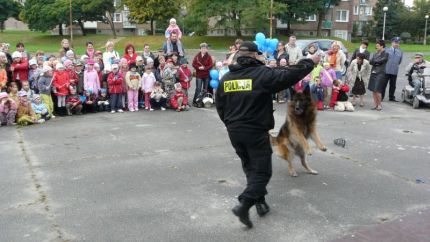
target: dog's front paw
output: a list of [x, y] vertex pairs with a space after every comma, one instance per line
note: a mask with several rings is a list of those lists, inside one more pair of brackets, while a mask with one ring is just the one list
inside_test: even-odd
[[326, 150], [327, 152], [327, 148], [324, 146], [319, 147], [320, 150], [325, 152]]
[[298, 176], [297, 172], [293, 170], [294, 171], [289, 171], [289, 175], [292, 177], [297, 177]]
[[309, 150], [305, 153], [309, 156], [312, 156], [312, 152], [313, 151]]

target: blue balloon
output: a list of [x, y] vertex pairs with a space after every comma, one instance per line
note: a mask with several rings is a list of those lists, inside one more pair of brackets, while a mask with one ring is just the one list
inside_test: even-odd
[[270, 41], [270, 45], [273, 50], [276, 50], [279, 42], [279, 40], [275, 38], [276, 39], [271, 39]]
[[260, 32], [258, 33], [257, 33], [255, 38], [256, 42], [260, 44], [260, 45], [264, 45], [266, 38], [264, 34]]
[[219, 85], [219, 81], [214, 79], [210, 81], [210, 85], [213, 89], [217, 89]]
[[167, 29], [165, 32], [165, 37], [168, 38], [170, 37], [170, 33]]
[[219, 78], [219, 74], [218, 70], [211, 70], [210, 72], [210, 76], [212, 79], [213, 80], [218, 80]]
[[271, 41], [271, 39], [266, 39], [265, 41], [265, 45], [266, 49], [270, 47]]

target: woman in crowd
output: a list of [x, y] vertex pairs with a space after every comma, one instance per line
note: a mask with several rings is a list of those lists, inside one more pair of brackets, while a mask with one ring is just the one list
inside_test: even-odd
[[368, 89], [373, 92], [374, 107], [372, 110], [382, 111], [382, 106], [381, 104], [382, 100], [382, 96], [381, 94], [385, 86], [386, 79], [385, 74], [385, 69], [389, 56], [385, 51], [385, 40], [378, 40], [376, 44], [376, 52], [373, 56], [370, 61], [372, 68], [368, 86]]
[[369, 80], [371, 72], [371, 67], [368, 60], [365, 59], [365, 54], [361, 53], [358, 53], [356, 59], [352, 60], [347, 72], [347, 83], [352, 86], [352, 91], [353, 96], [352, 101], [353, 106], [355, 106], [355, 99], [357, 96], [360, 100], [360, 107], [364, 107], [364, 103], [363, 99], [366, 92], [366, 86]]
[[107, 69], [112, 70], [112, 64], [113, 64], [120, 59], [120, 57], [117, 51], [114, 50], [114, 44], [112, 41], [108, 41], [105, 46], [106, 47], [106, 51], [103, 54], [103, 58], [104, 68], [109, 68]]
[[278, 66], [280, 61], [282, 59], [286, 59], [288, 62], [288, 53], [286, 51], [284, 42], [280, 41], [279, 42], [277, 48], [275, 51], [273, 55], [277, 63]]
[[345, 69], [345, 65], [346, 57], [342, 50], [340, 48], [340, 43], [336, 40], [332, 45], [330, 50], [328, 51], [326, 56], [326, 60], [334, 70], [336, 74], [336, 79], [340, 80], [342, 78], [342, 74]]
[[208, 47], [206, 43], [201, 43], [200, 46], [200, 52], [196, 54], [196, 55], [193, 60], [192, 65], [195, 69], [196, 71], [196, 85], [195, 94], [193, 100], [193, 105], [197, 106], [196, 100], [202, 91], [207, 91], [210, 77], [209, 78], [209, 71], [213, 66], [214, 65], [212, 57], [209, 55], [208, 51]]

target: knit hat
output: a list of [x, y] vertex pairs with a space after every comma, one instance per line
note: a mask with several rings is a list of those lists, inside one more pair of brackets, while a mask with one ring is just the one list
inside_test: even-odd
[[29, 62], [29, 66], [36, 65], [37, 65], [37, 61], [35, 59], [31, 59]]
[[141, 61], [143, 61], [143, 58], [141, 56], [137, 56], [136, 58], [136, 62]]
[[149, 58], [146, 58], [146, 63], [154, 63], [154, 61], [151, 57], [147, 57]]
[[423, 56], [423, 53], [419, 52], [414, 54], [416, 55], [414, 56], [415, 58], [420, 57], [418, 58], [423, 58], [424, 54]]
[[28, 95], [26, 91], [22, 90], [18, 92], [18, 96], [20, 97], [23, 97]]
[[186, 58], [182, 58], [180, 61], [180, 64], [183, 65], [184, 64], [188, 64], [188, 62]]
[[35, 94], [33, 95], [33, 99], [32, 100], [34, 101], [42, 99], [40, 97], [40, 95], [36, 94]]
[[49, 66], [45, 65], [44, 67], [43, 65], [42, 72], [43, 73], [45, 73], [49, 71], [52, 71], [52, 68]]
[[66, 56], [69, 57], [74, 57], [74, 52], [72, 50], [68, 50], [66, 53]]
[[63, 64], [59, 63], [57, 63], [55, 69], [57, 70], [64, 69], [64, 68]]
[[132, 68], [137, 68], [136, 64], [135, 63], [131, 63], [129, 66], [130, 71]]
[[[119, 69], [119, 68], [118, 64], [112, 64], [112, 70], [115, 69]], [[105, 69], [106, 69], [106, 68], [105, 67]]]
[[169, 22], [170, 23], [176, 23], [176, 19], [175, 18], [171, 18]]
[[87, 61], [87, 65], [94, 65], [95, 64], [94, 60], [91, 59]]
[[0, 100], [4, 98], [8, 98], [8, 94], [5, 92], [1, 92], [0, 95]]
[[12, 59], [18, 58], [22, 58], [22, 54], [20, 52], [16, 51], [12, 53]]
[[74, 65], [77, 66], [83, 66], [82, 62], [78, 60], [75, 60]]
[[123, 58], [121, 58], [120, 61], [120, 63], [128, 63], [127, 59]]
[[0, 57], [6, 57], [6, 54], [4, 52], [0, 51]]
[[73, 65], [73, 62], [70, 60], [66, 60], [67, 61], [64, 61], [63, 65], [66, 67], [70, 67], [68, 66]]
[[86, 55], [82, 55], [80, 59], [82, 61], [86, 61], [84, 60], [90, 58]]
[[102, 51], [98, 50], [99, 51], [95, 51], [94, 55], [101, 55], [104, 53]]

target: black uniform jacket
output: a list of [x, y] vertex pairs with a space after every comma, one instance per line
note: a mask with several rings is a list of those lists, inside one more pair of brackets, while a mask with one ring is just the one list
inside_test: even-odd
[[314, 62], [310, 59], [305, 59], [301, 60], [295, 65], [280, 69], [273, 69], [265, 66], [262, 62], [250, 57], [239, 57], [236, 64], [229, 66], [230, 71], [223, 76], [216, 94], [216, 105], [219, 116], [226, 126], [229, 132], [240, 132], [244, 131], [253, 132], [266, 132], [274, 127], [272, 94], [280, 91], [294, 85], [302, 79], [314, 69]]

